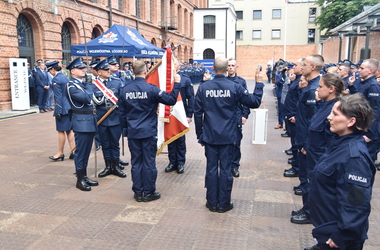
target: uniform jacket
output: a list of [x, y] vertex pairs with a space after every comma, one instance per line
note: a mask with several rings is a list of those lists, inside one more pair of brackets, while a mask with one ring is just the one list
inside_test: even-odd
[[313, 236], [320, 242], [325, 242], [330, 238], [343, 250], [352, 242], [364, 241], [367, 237], [368, 225], [368, 217], [370, 213], [370, 203], [375, 172], [376, 171], [368, 152], [366, 144], [362, 135], [353, 133], [339, 137], [336, 136], [327, 150], [319, 160], [313, 171], [312, 178], [310, 184], [310, 214], [312, 222], [315, 227], [312, 232]]
[[249, 94], [247, 89], [237, 84], [233, 84], [223, 75], [216, 75], [213, 80], [207, 81], [200, 85], [197, 92], [195, 100], [195, 111], [194, 116], [197, 138], [200, 143], [206, 143], [216, 145], [225, 145], [234, 143], [237, 139], [237, 134], [236, 123], [237, 125], [236, 107], [239, 102], [251, 108], [257, 108], [260, 106], [263, 93], [264, 84], [259, 82], [256, 83], [255, 89], [253, 94]]
[[292, 81], [290, 83], [288, 92], [285, 99], [284, 106], [284, 115], [288, 118], [295, 116], [297, 111], [297, 106], [299, 98], [299, 93], [300, 95], [299, 89], [299, 85], [300, 79], [302, 76], [302, 74], [296, 75], [296, 78]]
[[67, 91], [66, 93], [70, 104], [73, 111], [72, 116], [73, 132], [97, 132], [97, 121], [95, 112], [88, 114], [75, 114], [74, 110], [85, 111], [91, 111], [96, 110], [92, 100], [93, 94], [91, 85], [89, 85], [75, 78], [71, 78], [67, 86]]
[[[92, 90], [94, 94], [94, 103], [96, 104], [97, 114], [97, 120], [99, 121], [107, 112], [113, 105], [113, 103], [106, 98], [101, 91], [97, 88], [95, 84], [92, 84]], [[110, 113], [107, 117], [99, 126], [115, 126], [120, 124], [119, 112], [119, 108], [115, 108], [113, 112]], [[107, 81], [105, 85], [108, 89], [112, 91], [117, 98], [119, 98], [120, 94], [121, 86], [121, 80], [117, 78], [110, 77]]]
[[[247, 120], [250, 113], [250, 108], [240, 103], [238, 103], [237, 108], [237, 112], [238, 124], [242, 125], [241, 118], [244, 117], [245, 117]], [[239, 76], [231, 77], [227, 76], [227, 79], [232, 81], [240, 85], [246, 89], [247, 89], [247, 85], [245, 79]]]
[[33, 70], [29, 69], [28, 70], [28, 81], [29, 87], [35, 87], [34, 78], [34, 74]]
[[308, 82], [308, 86], [302, 91], [300, 96], [297, 108], [296, 121], [296, 141], [300, 148], [304, 146], [307, 140], [308, 131], [311, 119], [315, 113], [316, 105], [315, 92], [319, 84], [320, 76], [318, 76]]
[[54, 93], [55, 103], [54, 116], [57, 116], [58, 114], [62, 115], [66, 115], [68, 114], [71, 107], [69, 102], [65, 94], [65, 92], [66, 86], [69, 81], [69, 79], [61, 72], [59, 72], [53, 77], [52, 82], [52, 89]]
[[187, 119], [188, 118], [192, 118], [194, 111], [194, 91], [193, 86], [191, 82], [190, 78], [184, 75], [181, 75], [181, 86], [180, 91], [186, 114]]
[[279, 71], [276, 75], [275, 81], [276, 89], [276, 97], [281, 97], [283, 86], [285, 79], [283, 77], [282, 73]]
[[119, 101], [119, 106], [121, 114], [120, 118], [123, 129], [124, 135], [131, 139], [142, 139], [157, 136], [157, 106], [159, 102], [167, 105], [174, 105], [176, 102], [178, 93], [181, 86], [180, 83], [175, 83], [173, 90], [170, 94], [160, 90], [157, 86], [152, 85], [146, 82], [144, 78], [140, 77], [136, 77], [134, 81], [122, 89]]
[[49, 86], [49, 79], [47, 73], [39, 68], [40, 67], [35, 67], [35, 71], [34, 74], [35, 78], [35, 82], [36, 86], [43, 88], [46, 86]]

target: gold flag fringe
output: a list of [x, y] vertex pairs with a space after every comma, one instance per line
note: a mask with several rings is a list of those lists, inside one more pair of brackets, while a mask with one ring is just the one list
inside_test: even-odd
[[157, 150], [156, 155], [158, 156], [162, 151], [164, 147], [172, 142], [177, 139], [181, 137], [186, 134], [186, 133], [190, 131], [190, 128], [189, 127], [187, 128], [181, 132], [171, 138], [163, 143], [160, 148], [160, 149]]

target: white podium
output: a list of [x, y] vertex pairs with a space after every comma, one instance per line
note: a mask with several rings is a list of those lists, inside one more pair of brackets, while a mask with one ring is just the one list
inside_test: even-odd
[[252, 144], [266, 144], [267, 137], [267, 133], [268, 113], [268, 109], [254, 109], [253, 112], [253, 119], [254, 117], [253, 124]]

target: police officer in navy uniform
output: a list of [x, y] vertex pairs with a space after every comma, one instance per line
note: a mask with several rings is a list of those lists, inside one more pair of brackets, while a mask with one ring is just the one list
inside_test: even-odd
[[[126, 174], [122, 172], [119, 166], [120, 151], [119, 142], [121, 134], [121, 130], [118, 107], [116, 108], [98, 125], [100, 141], [102, 146], [103, 155], [105, 162], [105, 169], [97, 175], [100, 178], [113, 174], [122, 178], [126, 178]], [[98, 78], [106, 88], [113, 92], [118, 99], [119, 97], [121, 86], [120, 79], [110, 77], [110, 67], [106, 58], [97, 64], [94, 68], [98, 74]], [[94, 96], [93, 101], [95, 102], [97, 111], [97, 119], [98, 121], [115, 105], [99, 90], [94, 83], [93, 88]]]
[[160, 193], [156, 192], [156, 186], [157, 170], [155, 161], [157, 148], [157, 106], [159, 102], [168, 105], [175, 105], [180, 87], [180, 76], [176, 74], [174, 87], [170, 95], [155, 86], [145, 82], [146, 72], [145, 62], [139, 59], [133, 63], [133, 70], [136, 77], [134, 81], [123, 88], [119, 100], [122, 126], [128, 139], [128, 144], [131, 155], [131, 163], [132, 167], [131, 171], [132, 177], [134, 196], [137, 202], [148, 202], [159, 199], [161, 197]]
[[245, 88], [237, 84], [232, 84], [225, 76], [228, 66], [228, 59], [221, 57], [217, 57], [214, 62], [213, 69], [216, 75], [214, 79], [204, 82], [199, 87], [195, 99], [195, 105], [194, 118], [197, 137], [199, 143], [205, 146], [205, 155], [207, 159], [205, 186], [207, 188], [206, 201], [206, 206], [210, 211], [223, 213], [232, 209], [231, 194], [233, 182], [233, 177], [231, 173], [231, 169], [233, 154], [233, 148], [234, 144], [237, 140], [237, 131], [236, 127], [237, 123], [236, 108], [239, 102], [251, 108], [256, 108], [260, 106], [263, 93], [262, 72], [256, 72], [257, 76], [255, 90], [253, 94], [249, 94]]
[[82, 80], [85, 78], [86, 66], [83, 62], [81, 57], [78, 57], [71, 62], [67, 67], [70, 72], [72, 77], [67, 85], [67, 95], [71, 108], [72, 118], [71, 116], [75, 140], [76, 148], [74, 160], [75, 164], [77, 179], [76, 187], [83, 191], [90, 191], [92, 186], [97, 186], [99, 182], [91, 180], [87, 176], [87, 166], [93, 140], [97, 130], [96, 110], [93, 100], [92, 102], [93, 94], [92, 87]]
[[[242, 138], [243, 138], [242, 127], [246, 122], [250, 113], [250, 108], [238, 102], [237, 106], [237, 110], [236, 114], [237, 118], [237, 130], [238, 136], [237, 140], [234, 145], [233, 160], [231, 169], [233, 177], [240, 177], [239, 169], [241, 156], [241, 151], [240, 147]], [[227, 79], [233, 82], [242, 86], [247, 90], [247, 85], [245, 79], [237, 75], [236, 69], [238, 68], [237, 62], [233, 59], [228, 59], [228, 72]]]
[[34, 77], [35, 75], [35, 83], [37, 87], [38, 103], [40, 113], [44, 113], [48, 111], [47, 108], [46, 104], [48, 96], [48, 89], [50, 88], [48, 74], [46, 70], [45, 71], [46, 67], [42, 59], [40, 59], [36, 61], [37, 65], [35, 68]]
[[67, 137], [68, 142], [70, 146], [71, 155], [70, 153], [69, 159], [73, 159], [74, 155], [73, 151], [75, 146], [74, 143], [74, 135], [72, 131], [72, 123], [69, 117], [69, 112], [71, 107], [67, 98], [65, 94], [67, 84], [69, 80], [62, 72], [58, 61], [54, 61], [52, 62], [46, 63], [47, 71], [53, 76], [52, 81], [52, 89], [54, 93], [55, 107], [53, 116], [55, 117], [56, 125], [56, 129], [58, 132], [58, 152], [54, 155], [49, 157], [50, 159], [55, 161], [59, 160], [63, 161], [65, 156], [64, 153], [65, 138]]
[[338, 98], [328, 118], [331, 131], [337, 134], [324, 154], [320, 158], [311, 175], [310, 186], [310, 214], [314, 228], [312, 234], [318, 245], [307, 249], [318, 249], [322, 250], [333, 249], [358, 250], [363, 249], [363, 244], [368, 237], [367, 235], [369, 224], [368, 218], [371, 210], [371, 198], [375, 172], [375, 168], [367, 149], [363, 134], [369, 127], [373, 117], [373, 113], [369, 104], [361, 94], [353, 94]]
[[124, 85], [128, 85], [130, 83], [134, 80], [134, 77], [130, 69], [129, 68], [129, 63], [127, 62], [125, 62], [123, 66], [123, 70], [121, 72], [121, 79], [124, 79]]
[[[185, 156], [186, 152], [186, 141], [185, 134], [169, 144], [168, 145], [168, 151], [169, 165], [165, 168], [165, 172], [171, 172], [177, 169], [177, 173], [180, 174], [184, 173], [184, 166], [186, 158]], [[189, 78], [184, 75], [180, 75], [181, 79], [180, 83], [181, 87], [180, 92], [185, 110], [188, 123], [191, 123], [193, 114], [194, 106], [194, 92], [192, 84]], [[178, 59], [175, 59], [175, 68], [178, 72], [179, 66]]]

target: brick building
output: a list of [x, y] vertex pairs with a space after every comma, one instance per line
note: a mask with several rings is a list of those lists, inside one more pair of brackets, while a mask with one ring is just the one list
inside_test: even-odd
[[175, 45], [184, 38], [184, 40], [177, 50], [178, 56], [181, 61], [187, 61], [192, 58], [193, 50], [193, 14], [194, 8], [207, 8], [207, 0], [82, 0], [2, 0], [0, 4], [0, 11], [1, 15], [0, 28], [0, 110], [11, 110], [11, 92], [9, 68], [9, 58], [27, 58], [32, 66], [37, 59], [52, 60], [71, 60], [70, 49], [70, 44], [80, 44], [99, 36], [113, 24], [128, 26], [136, 29], [150, 42], [159, 47], [164, 47], [168, 45]]

